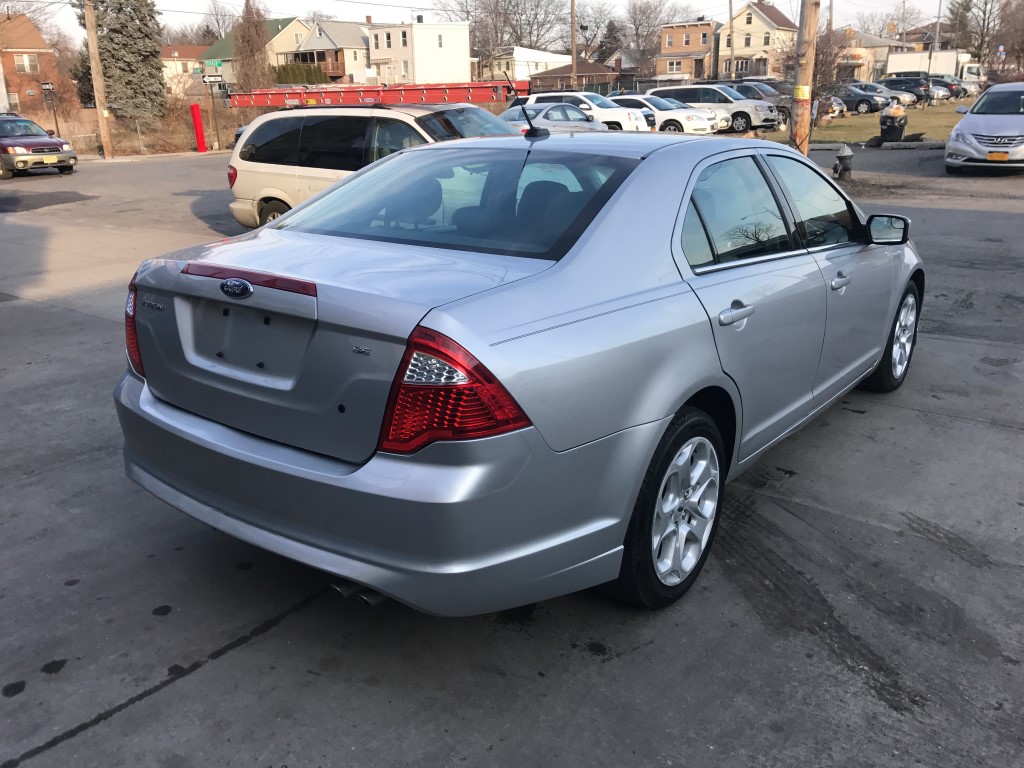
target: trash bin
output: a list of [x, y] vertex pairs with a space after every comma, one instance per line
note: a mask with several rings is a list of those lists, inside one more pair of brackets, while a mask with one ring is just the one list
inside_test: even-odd
[[908, 119], [903, 106], [894, 98], [888, 106], [882, 110], [880, 116], [880, 136], [882, 143], [891, 142], [898, 142], [903, 140]]

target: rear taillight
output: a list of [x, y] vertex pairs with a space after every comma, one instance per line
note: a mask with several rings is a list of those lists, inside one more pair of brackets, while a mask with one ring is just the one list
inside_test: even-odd
[[237, 178], [237, 169], [233, 166], [229, 164], [227, 171], [229, 186], [229, 188], [233, 188], [233, 186]]
[[137, 293], [134, 275], [129, 286], [129, 290], [125, 305], [125, 330], [126, 352], [131, 368], [140, 376], [145, 376], [138, 340], [136, 325]]
[[480, 362], [456, 342], [433, 330], [418, 327], [412, 334], [391, 390], [378, 450], [396, 453], [411, 453], [434, 441], [473, 439], [496, 435], [530, 426], [530, 421], [509, 393]]

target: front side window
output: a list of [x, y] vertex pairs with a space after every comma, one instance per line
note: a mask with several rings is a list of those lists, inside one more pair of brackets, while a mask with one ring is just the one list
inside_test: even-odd
[[342, 237], [555, 260], [564, 256], [638, 162], [634, 159], [549, 151], [531, 152], [528, 148], [501, 150], [454, 148], [400, 154], [357, 176], [295, 214], [278, 226], [283, 229]]
[[259, 125], [245, 136], [245, 142], [239, 152], [239, 159], [250, 162], [283, 165], [299, 165], [299, 141], [303, 120], [302, 116], [288, 116], [271, 119]]
[[355, 171], [366, 165], [366, 134], [370, 118], [350, 116], [310, 116], [305, 118], [299, 144], [299, 164], [306, 167], [348, 171]]
[[699, 213], [713, 247], [715, 262], [723, 264], [791, 251], [791, 242], [779, 207], [766, 180], [752, 157], [740, 157], [712, 164], [700, 173], [690, 200]]
[[15, 71], [19, 73], [39, 73], [38, 58], [36, 54], [14, 54], [15, 66]]
[[377, 118], [374, 122], [374, 126], [372, 134], [370, 161], [374, 161], [398, 151], [427, 143], [426, 139], [422, 136], [411, 126], [399, 120]]
[[786, 190], [796, 209], [799, 227], [807, 247], [843, 244], [858, 241], [857, 231], [859, 227], [847, 202], [838, 191], [815, 171], [797, 160], [777, 155], [769, 155], [766, 160]]

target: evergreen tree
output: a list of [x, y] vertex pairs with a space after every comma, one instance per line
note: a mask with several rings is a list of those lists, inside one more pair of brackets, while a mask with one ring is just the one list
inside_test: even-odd
[[[160, 54], [162, 29], [153, 0], [95, 0], [94, 4], [101, 62], [103, 66], [108, 104], [116, 106], [118, 117], [148, 121], [162, 118], [166, 111], [165, 85]], [[84, 28], [84, 18], [80, 12], [79, 20]]]
[[973, 8], [973, 0], [951, 0], [946, 15], [946, 22], [952, 27], [953, 47], [960, 49], [970, 48], [972, 41], [972, 24], [971, 15]]
[[92, 71], [87, 47], [84, 43], [79, 52], [78, 58], [70, 73], [71, 79], [75, 81], [79, 100], [82, 105], [94, 105], [95, 99], [92, 78]]
[[624, 43], [622, 31], [614, 20], [610, 20], [607, 24], [596, 51], [594, 55], [594, 61], [602, 63], [614, 54], [615, 52], [624, 47]]

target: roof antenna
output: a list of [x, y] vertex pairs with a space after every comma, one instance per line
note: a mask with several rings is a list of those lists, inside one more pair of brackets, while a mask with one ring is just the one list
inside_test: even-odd
[[[538, 138], [550, 135], [550, 131], [545, 128], [538, 128], [533, 125], [530, 117], [525, 107], [525, 102], [521, 102], [520, 106], [526, 121], [529, 126], [528, 130], [523, 134], [526, 138]], [[511, 91], [515, 99], [519, 98], [517, 91], [507, 72], [503, 72], [504, 75], [509, 85]]]

